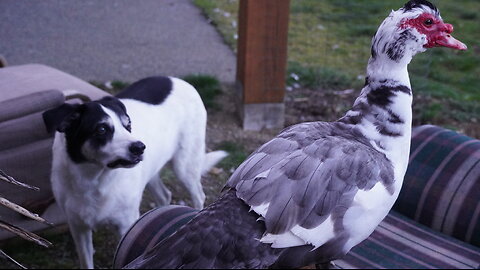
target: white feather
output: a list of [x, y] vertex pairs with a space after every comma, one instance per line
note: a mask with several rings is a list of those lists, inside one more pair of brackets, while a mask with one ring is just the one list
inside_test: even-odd
[[269, 203], [265, 203], [257, 206], [251, 206], [251, 210], [252, 210], [258, 214], [259, 215], [263, 217], [265, 217], [266, 214], [268, 210], [269, 205], [270, 205]]
[[369, 236], [373, 232], [376, 227], [385, 217], [388, 213], [396, 199], [398, 194], [393, 195], [388, 192], [383, 184], [379, 182], [371, 189], [367, 191], [359, 190], [355, 196], [353, 203], [346, 212], [343, 221], [344, 228], [349, 232], [350, 237], [345, 245], [345, 250], [349, 250], [354, 246], [358, 244]]
[[298, 246], [305, 245], [306, 243], [304, 240], [294, 234], [290, 231], [288, 231], [282, 234], [266, 234], [259, 240], [263, 243], [269, 243], [274, 248], [284, 248]]
[[330, 215], [325, 221], [315, 228], [309, 229], [304, 228], [298, 225], [292, 228], [292, 232], [297, 236], [302, 239], [307, 243], [312, 244], [316, 248], [324, 244], [335, 236], [334, 228], [334, 224]]

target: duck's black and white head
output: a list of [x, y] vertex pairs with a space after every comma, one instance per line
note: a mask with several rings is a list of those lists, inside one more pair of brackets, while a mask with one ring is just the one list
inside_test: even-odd
[[441, 46], [459, 50], [466, 50], [467, 46], [461, 42], [452, 37], [453, 28], [452, 24], [444, 23], [439, 11], [432, 3], [424, 0], [411, 0], [404, 5], [404, 7], [390, 13], [380, 26], [372, 41], [372, 59], [381, 58], [386, 61], [408, 64], [414, 55], [429, 48]]

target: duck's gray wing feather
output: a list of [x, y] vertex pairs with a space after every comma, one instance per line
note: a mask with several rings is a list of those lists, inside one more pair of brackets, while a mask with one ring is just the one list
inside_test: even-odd
[[296, 125], [286, 129], [273, 139], [266, 143], [246, 159], [238, 168], [227, 182], [226, 187], [235, 189], [237, 196], [253, 207], [269, 204], [265, 213], [259, 213], [265, 218], [266, 226], [266, 233], [280, 234], [285, 232], [297, 224], [307, 229], [319, 226], [329, 215], [333, 218], [341, 218], [358, 190], [369, 190], [378, 182], [383, 183], [388, 190], [394, 181], [393, 168], [391, 163], [384, 154], [371, 147], [370, 143], [359, 133], [340, 123], [332, 123], [315, 122]]

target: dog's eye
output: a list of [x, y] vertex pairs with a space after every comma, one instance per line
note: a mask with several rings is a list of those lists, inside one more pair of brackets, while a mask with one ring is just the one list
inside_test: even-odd
[[104, 135], [106, 133], [107, 129], [103, 126], [100, 126], [96, 128], [96, 135]]

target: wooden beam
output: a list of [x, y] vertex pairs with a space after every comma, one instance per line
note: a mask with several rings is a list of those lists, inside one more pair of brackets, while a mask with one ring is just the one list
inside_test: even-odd
[[242, 104], [283, 104], [285, 92], [285, 81], [287, 54], [288, 24], [290, 0], [240, 0], [237, 63], [237, 83], [240, 84]]
[[289, 16], [289, 8], [290, 0], [240, 0], [239, 25], [237, 75], [237, 80], [243, 85], [243, 101], [246, 104], [257, 103], [272, 103], [283, 102], [285, 90], [285, 79], [287, 55], [288, 24]]

